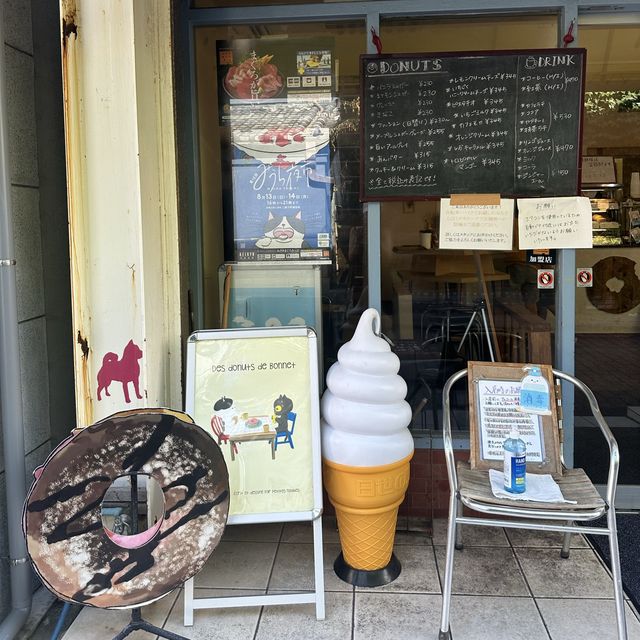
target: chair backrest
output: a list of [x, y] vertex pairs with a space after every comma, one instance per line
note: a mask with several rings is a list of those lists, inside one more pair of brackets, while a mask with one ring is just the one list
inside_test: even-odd
[[214, 434], [217, 436], [223, 435], [224, 431], [223, 427], [224, 423], [220, 417], [214, 414], [211, 419], [211, 426]]
[[292, 435], [294, 430], [297, 414], [294, 412], [289, 412], [287, 417], [290, 422], [291, 420], [291, 426], [289, 430], [289, 431]]

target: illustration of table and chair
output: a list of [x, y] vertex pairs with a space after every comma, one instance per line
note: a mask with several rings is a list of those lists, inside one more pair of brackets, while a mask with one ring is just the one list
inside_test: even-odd
[[277, 432], [272, 428], [271, 416], [262, 415], [260, 416], [249, 416], [243, 423], [240, 428], [233, 431], [228, 434], [228, 440], [230, 448], [231, 460], [235, 461], [235, 456], [238, 452], [237, 444], [244, 443], [265, 441], [271, 446], [271, 456], [274, 460], [276, 448], [275, 443]]
[[288, 444], [294, 449], [293, 436], [297, 414], [290, 411], [287, 416], [288, 431], [277, 431], [273, 429], [272, 418], [268, 416], [250, 416], [231, 432], [225, 432], [222, 422], [216, 415], [211, 419], [211, 426], [219, 444], [229, 444], [232, 462], [238, 452], [238, 444], [243, 443], [265, 441], [271, 446], [271, 456], [274, 460], [278, 445]]

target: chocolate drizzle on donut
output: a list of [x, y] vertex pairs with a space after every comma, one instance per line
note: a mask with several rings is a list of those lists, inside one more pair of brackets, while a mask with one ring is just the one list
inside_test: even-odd
[[154, 455], [155, 455], [170, 433], [175, 419], [173, 416], [163, 415], [160, 420], [159, 424], [154, 428], [146, 442], [134, 448], [131, 453], [123, 461], [123, 466], [130, 472], [140, 471], [144, 465]]
[[[52, 591], [63, 599], [104, 608], [126, 608], [151, 602], [173, 590], [199, 571], [217, 544], [224, 530], [229, 504], [228, 475], [222, 455], [215, 441], [200, 428], [175, 416], [146, 410], [135, 414], [117, 415], [81, 431], [69, 441], [68, 445], [53, 452], [30, 491], [25, 508], [24, 522], [29, 552], [37, 572]], [[101, 521], [101, 504], [105, 493], [115, 478], [138, 472], [149, 475], [156, 479], [162, 489], [165, 501], [164, 519], [157, 534], [140, 548], [127, 549], [119, 546], [106, 535]]]

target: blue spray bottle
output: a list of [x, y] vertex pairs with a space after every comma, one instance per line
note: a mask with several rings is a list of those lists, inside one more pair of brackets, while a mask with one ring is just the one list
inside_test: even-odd
[[504, 489], [512, 493], [524, 493], [526, 489], [526, 443], [520, 438], [516, 429], [512, 429], [509, 438], [505, 440], [503, 445], [504, 453]]

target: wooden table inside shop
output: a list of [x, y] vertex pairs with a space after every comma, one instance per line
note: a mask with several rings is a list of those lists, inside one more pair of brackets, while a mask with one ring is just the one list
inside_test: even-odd
[[[429, 289], [434, 284], [437, 295], [449, 295], [448, 287], [452, 286], [456, 287], [455, 298], [459, 304], [464, 302], [462, 287], [466, 285], [480, 285], [480, 279], [473, 252], [468, 250], [426, 249], [418, 245], [393, 246], [394, 255], [412, 256], [411, 269], [398, 269], [394, 271], [393, 281], [396, 315], [395, 320], [401, 339], [413, 339], [413, 295]], [[507, 282], [510, 278], [508, 273], [495, 270], [492, 259], [503, 252], [487, 251], [478, 251], [482, 270], [482, 279], [487, 283]], [[440, 291], [441, 286], [445, 288], [444, 292]], [[472, 292], [474, 298], [476, 292]]]
[[240, 443], [264, 441], [269, 442], [271, 449], [271, 457], [275, 460], [275, 440], [277, 432], [271, 429], [264, 431], [264, 424], [270, 424], [270, 417], [257, 416], [262, 422], [261, 426], [253, 430], [249, 430], [229, 435], [229, 443], [231, 458], [232, 462], [235, 460], [234, 447], [234, 443]]

